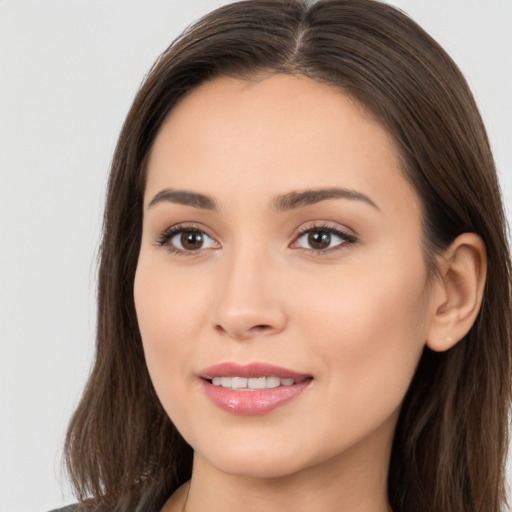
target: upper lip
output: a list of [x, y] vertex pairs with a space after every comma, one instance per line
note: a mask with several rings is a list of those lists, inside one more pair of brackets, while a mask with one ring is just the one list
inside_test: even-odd
[[199, 375], [202, 379], [210, 380], [216, 377], [243, 377], [247, 378], [268, 377], [277, 377], [283, 379], [292, 379], [296, 381], [300, 381], [311, 377], [311, 375], [297, 372], [292, 370], [280, 367], [275, 365], [259, 362], [243, 365], [232, 362], [224, 362], [209, 367], [201, 371]]

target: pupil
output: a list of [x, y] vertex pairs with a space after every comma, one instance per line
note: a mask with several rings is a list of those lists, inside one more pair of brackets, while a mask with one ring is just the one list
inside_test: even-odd
[[181, 240], [182, 246], [186, 249], [191, 250], [195, 250], [199, 249], [202, 245], [203, 241], [203, 237], [200, 233], [196, 232], [184, 232], [181, 236]]
[[329, 233], [322, 231], [310, 232], [308, 236], [308, 241], [311, 247], [317, 249], [324, 249], [329, 247], [331, 241], [331, 237]]

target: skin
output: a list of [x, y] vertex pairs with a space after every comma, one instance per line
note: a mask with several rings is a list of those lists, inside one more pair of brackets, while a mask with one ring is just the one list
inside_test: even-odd
[[[422, 246], [421, 207], [416, 194], [400, 171], [397, 148], [388, 132], [353, 100], [338, 90], [307, 78], [279, 74], [248, 81], [220, 77], [193, 90], [171, 112], [157, 136], [148, 165], [142, 242], [134, 286], [135, 305], [149, 372], [164, 409], [195, 452], [192, 479], [169, 499], [164, 511], [202, 511], [385, 511], [390, 510], [385, 492], [390, 449], [399, 409], [427, 339], [439, 327], [440, 305], [448, 300], [445, 287], [429, 285]], [[266, 362], [313, 376], [303, 394], [276, 410], [259, 416], [239, 416], [219, 409], [206, 397], [198, 374], [208, 366], [227, 361], [240, 363]], [[352, 198], [329, 199], [279, 212], [271, 203], [285, 193], [340, 187], [363, 194], [375, 204]], [[180, 235], [159, 245], [165, 230], [180, 223], [205, 233], [204, 244], [195, 250], [172, 252], [173, 243], [179, 245]], [[166, 188], [209, 195], [217, 204], [217, 211], [153, 198]], [[300, 229], [307, 228], [318, 234], [325, 224], [350, 234], [348, 242], [332, 236], [328, 250], [314, 250]], [[450, 315], [445, 304], [441, 317]]]

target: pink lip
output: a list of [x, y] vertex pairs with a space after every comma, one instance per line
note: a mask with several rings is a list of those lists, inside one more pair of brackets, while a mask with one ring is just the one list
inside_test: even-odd
[[[267, 413], [287, 403], [300, 395], [310, 384], [312, 380], [311, 376], [264, 363], [255, 363], [243, 366], [235, 363], [223, 363], [207, 368], [200, 373], [201, 380], [206, 396], [218, 407], [227, 412], [240, 415], [259, 415]], [[208, 381], [217, 376], [233, 376], [250, 378], [275, 376], [283, 379], [286, 378], [296, 380], [295, 384], [288, 386], [282, 386], [270, 389], [247, 391], [233, 390], [214, 385]]]
[[268, 377], [273, 376], [281, 378], [287, 378], [297, 380], [303, 380], [311, 376], [309, 375], [300, 373], [266, 363], [254, 363], [246, 365], [240, 365], [235, 363], [227, 362], [208, 367], [199, 373], [201, 378], [210, 380], [214, 377], [221, 376], [235, 376], [248, 378], [263, 377]]

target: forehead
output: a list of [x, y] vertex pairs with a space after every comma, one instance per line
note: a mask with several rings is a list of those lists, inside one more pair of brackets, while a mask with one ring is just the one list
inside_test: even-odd
[[192, 91], [173, 108], [157, 135], [149, 161], [145, 203], [162, 188], [167, 187], [204, 191], [215, 196], [239, 196], [251, 191], [250, 199], [287, 193], [291, 190], [341, 186], [378, 197], [392, 208], [401, 203], [417, 206], [417, 196], [401, 173], [399, 154], [394, 139], [382, 125], [351, 97], [339, 89], [308, 78], [280, 74], [249, 81], [223, 77], [204, 83]]

